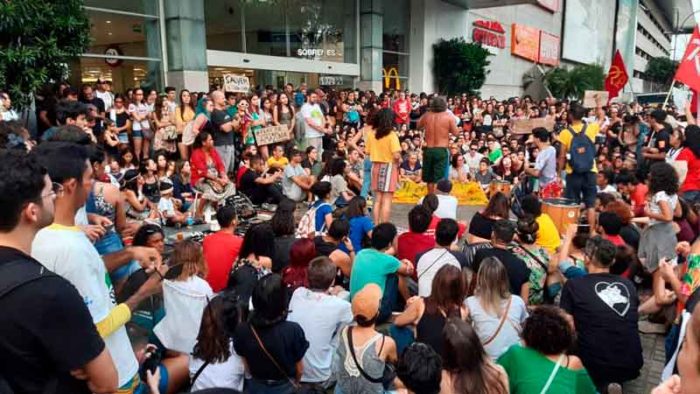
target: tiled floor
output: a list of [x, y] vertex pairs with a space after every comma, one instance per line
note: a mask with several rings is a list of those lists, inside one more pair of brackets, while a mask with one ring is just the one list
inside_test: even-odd
[[639, 378], [625, 385], [624, 390], [624, 394], [648, 394], [655, 386], [659, 384], [661, 373], [664, 367], [665, 359], [664, 336], [656, 334], [640, 334], [642, 343], [644, 359], [644, 365], [641, 374]]

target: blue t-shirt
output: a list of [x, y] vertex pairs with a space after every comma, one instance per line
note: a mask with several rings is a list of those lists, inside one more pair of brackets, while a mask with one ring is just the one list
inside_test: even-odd
[[328, 214], [332, 214], [333, 208], [329, 203], [322, 200], [317, 200], [312, 207], [316, 208], [315, 219], [315, 231], [322, 231], [325, 223], [325, 216]]
[[[351, 242], [356, 253], [362, 250], [362, 242], [363, 236], [373, 229], [374, 225], [372, 219], [366, 216], [358, 216], [350, 219], [349, 224], [350, 228], [349, 233], [349, 238]], [[341, 244], [341, 250], [347, 251], [344, 244]]]

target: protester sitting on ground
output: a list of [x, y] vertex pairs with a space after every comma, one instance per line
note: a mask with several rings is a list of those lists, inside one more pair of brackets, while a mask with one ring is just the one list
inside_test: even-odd
[[234, 290], [239, 296], [242, 302], [247, 303], [251, 296], [258, 279], [269, 273], [272, 266], [272, 262], [270, 256], [274, 255], [274, 234], [268, 222], [252, 225], [245, 234], [237, 260], [234, 263], [229, 275], [226, 290]]
[[301, 152], [295, 149], [290, 152], [290, 162], [284, 168], [284, 176], [282, 180], [283, 193], [288, 198], [296, 202], [306, 201], [309, 190], [314, 183], [314, 179], [306, 173], [302, 165]]
[[310, 188], [316, 199], [308, 210], [314, 210], [314, 214], [315, 222], [314, 220], [316, 234], [327, 232], [333, 220], [333, 208], [331, 204], [330, 198], [332, 186], [331, 186], [330, 182], [321, 181], [316, 183]]
[[652, 391], [652, 394], [690, 394], [695, 391], [700, 383], [700, 373], [697, 368], [698, 362], [700, 359], [700, 307], [696, 305], [691, 316], [686, 329], [685, 341], [680, 350], [677, 361], [678, 374], [672, 376]]
[[[350, 227], [348, 221], [344, 219], [334, 219], [327, 233], [316, 236], [313, 240], [317, 254], [329, 257], [336, 265], [339, 269], [342, 277], [346, 279], [350, 277], [354, 259], [356, 254], [348, 237]], [[341, 250], [341, 244], [344, 247]]]
[[417, 183], [422, 183], [422, 166], [418, 158], [418, 154], [414, 151], [409, 151], [406, 158], [402, 163], [399, 170], [400, 172], [400, 181], [411, 181]]
[[[0, 153], [0, 204], [3, 208], [0, 214], [0, 269], [2, 281], [0, 285], [0, 307], [3, 312], [0, 316], [0, 375], [10, 392], [17, 391], [42, 393], [50, 384], [56, 392], [85, 393], [114, 393], [118, 387], [118, 376], [114, 360], [94, 324], [89, 310], [77, 288], [67, 280], [46, 270], [39, 262], [30, 257], [31, 246], [36, 233], [54, 221], [54, 200], [64, 192], [63, 187], [50, 181], [46, 168], [39, 164], [36, 156], [17, 149], [8, 150], [2, 149]], [[24, 284], [7, 292], [12, 279]]]
[[284, 170], [289, 163], [289, 159], [284, 156], [284, 147], [281, 145], [276, 145], [272, 152], [272, 156], [267, 159], [267, 167], [271, 169], [280, 170]]
[[250, 158], [250, 167], [241, 177], [240, 191], [244, 193], [251, 201], [255, 205], [259, 205], [266, 203], [278, 204], [284, 195], [278, 182], [282, 178], [284, 173], [283, 171], [264, 172], [263, 159], [259, 156], [254, 156]]
[[189, 214], [182, 213], [179, 209], [181, 203], [173, 197], [173, 185], [168, 181], [161, 181], [159, 186], [161, 198], [158, 203], [158, 210], [164, 223], [169, 226], [186, 224], [190, 217]]
[[544, 248], [550, 253], [555, 253], [561, 242], [559, 231], [550, 216], [546, 213], [542, 212], [542, 204], [538, 197], [534, 194], [525, 195], [521, 200], [521, 207], [524, 214], [530, 215], [535, 219], [538, 226], [536, 244]]
[[233, 348], [235, 338], [232, 334], [236, 326], [246, 321], [247, 309], [241, 308], [236, 294], [231, 292], [224, 292], [211, 299], [205, 308], [202, 317], [196, 343], [189, 361], [189, 371], [191, 378], [198, 377], [192, 382], [191, 391], [213, 388], [231, 388], [242, 392], [245, 380], [245, 367], [243, 361]]
[[575, 340], [575, 332], [560, 309], [550, 306], [541, 306], [533, 310], [532, 314], [525, 321], [522, 334], [524, 345], [516, 344], [498, 359], [498, 364], [504, 368], [508, 375], [509, 380], [510, 394], [527, 394], [535, 392], [595, 394], [596, 389], [581, 360], [576, 356], [567, 354]]
[[[383, 394], [388, 387], [384, 387], [381, 382], [371, 382], [365, 375], [374, 378], [382, 378], [386, 363], [396, 364], [397, 358], [396, 343], [392, 338], [380, 333], [376, 329], [377, 320], [380, 313], [380, 305], [383, 292], [381, 287], [374, 283], [368, 283], [356, 291], [352, 300], [352, 313], [357, 326], [349, 326], [341, 330], [338, 347], [334, 355], [333, 368], [337, 391], [351, 393], [370, 393]], [[390, 226], [390, 223], [383, 223], [375, 230], [381, 232], [384, 227]], [[363, 370], [366, 374], [358, 373], [359, 368]]]
[[587, 275], [568, 280], [563, 288], [560, 305], [573, 319], [577, 334], [577, 355], [580, 357], [599, 391], [604, 393], [610, 383], [621, 383], [637, 378], [643, 363], [642, 351], [638, 328], [638, 310], [639, 302], [634, 284], [626, 278], [610, 274], [609, 270], [613, 262], [617, 250], [611, 242], [596, 236], [588, 241], [586, 246], [585, 261]]
[[[353, 315], [350, 303], [335, 296], [340, 288], [333, 286], [337, 269], [334, 263], [327, 257], [315, 257], [308, 265], [308, 274], [305, 274], [306, 283], [294, 291], [289, 304], [289, 313], [288, 320], [299, 324], [305, 333], [310, 345], [304, 357], [304, 371], [301, 378], [302, 385], [306, 384], [325, 391], [335, 382], [332, 378], [332, 365], [333, 357], [338, 346], [338, 335], [342, 328], [353, 322]], [[306, 239], [301, 239], [296, 243], [306, 243], [311, 241]]]
[[468, 232], [469, 233], [468, 240], [469, 243], [486, 242], [490, 240], [494, 225], [498, 220], [509, 219], [509, 203], [507, 198], [503, 193], [499, 192], [490, 197], [488, 204], [483, 211], [475, 213], [470, 222]]
[[238, 257], [243, 243], [243, 239], [235, 234], [236, 228], [238, 224], [238, 220], [235, 207], [232, 205], [226, 205], [221, 207], [217, 210], [216, 217], [220, 230], [213, 234], [207, 235], [204, 239], [202, 244], [204, 257], [207, 268], [206, 280], [210, 285], [213, 292], [217, 293], [225, 289], [233, 263]]
[[[515, 295], [519, 295], [526, 303], [529, 299], [529, 282], [530, 270], [522, 259], [518, 257], [506, 247], [513, 241], [515, 231], [515, 227], [509, 220], [498, 220], [493, 227], [493, 233], [491, 239], [491, 247], [480, 249], [475, 253], [472, 268], [473, 272], [478, 272], [481, 261], [488, 257], [496, 257], [504, 266], [507, 272], [510, 292]], [[473, 285], [476, 281], [476, 274], [471, 281]]]
[[[251, 378], [248, 382], [248, 389], [252, 392], [292, 392], [302, 377], [304, 367], [303, 358], [309, 347], [304, 331], [298, 323], [287, 320], [288, 312], [288, 295], [280, 275], [272, 273], [262, 277], [255, 285], [252, 295], [253, 309], [247, 323], [239, 324], [235, 330], [234, 348], [244, 361]], [[271, 368], [271, 359], [275, 361]]]
[[470, 177], [468, 164], [466, 166], [464, 157], [460, 154], [456, 154], [451, 157], [450, 164], [448, 180], [452, 182], [457, 182], [464, 183], [468, 182]]
[[[468, 311], [464, 302], [467, 295], [468, 287], [467, 279], [460, 268], [449, 265], [445, 265], [437, 271], [431, 285], [431, 293], [427, 296], [412, 297], [408, 300], [406, 310], [394, 318], [394, 326], [399, 327], [406, 327], [410, 330], [408, 338], [412, 339], [415, 330], [415, 340], [430, 345], [438, 354], [443, 355], [443, 341], [442, 334], [446, 319], [453, 316], [463, 319], [467, 317]], [[397, 343], [400, 354], [411, 340], [407, 340], [405, 333], [392, 327], [390, 331]]]
[[431, 211], [427, 209], [424, 205], [417, 205], [410, 210], [408, 214], [408, 219], [409, 231], [403, 233], [398, 237], [397, 258], [401, 260], [405, 259], [415, 264], [418, 253], [432, 249], [435, 245], [435, 239], [434, 234], [426, 233], [431, 221]]
[[316, 249], [312, 240], [306, 238], [302, 238], [296, 240], [292, 245], [289, 252], [289, 265], [283, 269], [281, 273], [284, 285], [286, 286], [290, 295], [298, 288], [304, 286], [308, 286], [308, 278], [307, 271], [311, 260], [317, 256]]
[[444, 341], [443, 358], [443, 369], [440, 393], [451, 394], [478, 394], [482, 393], [493, 394], [509, 394], [508, 383], [508, 376], [505, 370], [491, 360], [485, 351], [475, 330], [469, 323], [461, 319], [453, 317], [447, 319], [443, 333]]
[[641, 233], [639, 228], [632, 222], [633, 214], [629, 205], [623, 201], [618, 199], [610, 203], [606, 206], [606, 212], [613, 212], [621, 219], [621, 226], [619, 234], [627, 245], [631, 246], [635, 251], [638, 250], [640, 237]]
[[148, 218], [154, 219], [158, 216], [157, 205], [148, 200], [143, 191], [144, 181], [138, 170], [126, 170], [123, 178], [121, 190], [126, 204], [125, 211], [128, 219], [142, 221]]
[[474, 295], [467, 298], [466, 302], [469, 312], [469, 316], [486, 352], [494, 361], [512, 345], [519, 342], [519, 336], [522, 324], [528, 316], [526, 305], [522, 298], [509, 292], [508, 273], [506, 268], [498, 258], [488, 257], [482, 261], [476, 274], [476, 285]]
[[431, 295], [432, 283], [436, 274], [443, 266], [448, 265], [461, 269], [468, 266], [464, 254], [451, 250], [457, 240], [457, 235], [459, 227], [456, 221], [452, 219], [442, 219], [439, 223], [435, 234], [436, 246], [429, 250], [417, 254], [416, 259], [416, 272], [418, 284], [418, 295], [422, 297], [427, 297]]
[[397, 232], [395, 225], [389, 223], [383, 223], [374, 228], [371, 240], [371, 248], [367, 248], [358, 253], [353, 263], [352, 274], [350, 278], [350, 294], [351, 300], [357, 292], [369, 283], [375, 283], [382, 291], [382, 306], [377, 321], [382, 322], [389, 318], [396, 305], [400, 292], [406, 300], [408, 293], [405, 277], [411, 275], [414, 270], [413, 264], [408, 260], [398, 260], [395, 256]]
[[153, 248], [162, 256], [165, 249], [165, 235], [162, 228], [159, 225], [150, 223], [145, 223], [135, 232], [132, 242], [132, 246], [139, 246]]
[[281, 273], [284, 268], [289, 265], [290, 255], [290, 250], [292, 245], [296, 240], [295, 236], [296, 226], [295, 217], [296, 203], [292, 200], [288, 198], [283, 198], [278, 205], [270, 222], [274, 235], [274, 254], [272, 257], [272, 271], [276, 273]]
[[[436, 190], [435, 194], [438, 199], [438, 208], [432, 213], [436, 216], [441, 219], [445, 218], [456, 219], [457, 215], [458, 201], [456, 197], [450, 195], [452, 188], [452, 181], [445, 179], [443, 179], [437, 182]], [[421, 204], [422, 200], [417, 203]]]
[[644, 208], [646, 204], [646, 196], [648, 192], [648, 186], [643, 182], [639, 182], [633, 174], [629, 173], [620, 173], [615, 179], [618, 191], [626, 202], [630, 204], [633, 210], [635, 216], [644, 216]]
[[435, 352], [431, 347], [423, 343], [418, 342], [414, 342], [405, 349], [401, 354], [396, 370], [397, 376], [408, 391], [409, 394], [436, 394], [440, 393], [440, 387], [442, 376], [442, 361], [440, 355]]
[[528, 305], [539, 305], [544, 303], [546, 299], [550, 299], [553, 295], [545, 293], [548, 284], [554, 283], [554, 279], [548, 278], [548, 271], [550, 256], [545, 249], [535, 244], [539, 228], [538, 224], [532, 216], [527, 215], [518, 220], [515, 245], [512, 246], [510, 250], [523, 261], [530, 270], [529, 282], [530, 286], [529, 291]]
[[598, 225], [597, 232], [605, 239], [609, 240], [616, 246], [622, 246], [627, 245], [620, 235], [622, 224], [621, 219], [613, 212], [601, 212], [599, 215], [597, 225]]
[[363, 246], [368, 245], [371, 238], [372, 229], [374, 228], [374, 224], [371, 218], [367, 215], [366, 200], [359, 196], [355, 196], [350, 201], [345, 212], [345, 216], [348, 218], [350, 227], [349, 236], [353, 248], [356, 254], [363, 249]]
[[490, 167], [490, 162], [488, 158], [485, 157], [480, 160], [479, 165], [479, 170], [475, 173], [474, 177], [475, 181], [479, 184], [484, 191], [487, 191], [491, 182], [498, 179]]
[[337, 207], [345, 207], [348, 203], [355, 195], [348, 187], [348, 183], [346, 178], [347, 166], [345, 159], [341, 158], [335, 158], [331, 163], [331, 191], [330, 202]]

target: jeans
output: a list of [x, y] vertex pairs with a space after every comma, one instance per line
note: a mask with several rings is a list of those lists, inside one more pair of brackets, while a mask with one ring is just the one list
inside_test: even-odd
[[233, 171], [235, 164], [235, 145], [223, 145], [219, 146], [214, 146], [221, 159], [222, 160], [227, 174]]
[[393, 338], [396, 343], [397, 349], [397, 354], [402, 354], [405, 349], [411, 344], [415, 341], [413, 329], [409, 326], [405, 327], [399, 327], [393, 324], [391, 324], [389, 328], [389, 335]]
[[362, 188], [360, 194], [360, 196], [366, 199], [369, 193], [371, 185], [371, 175], [372, 163], [369, 157], [366, 155], [363, 164], [363, 179]]
[[389, 320], [392, 312], [396, 309], [399, 295], [398, 286], [398, 278], [397, 274], [392, 274], [387, 276], [384, 293], [381, 301], [379, 315], [377, 319], [377, 324], [383, 323]]

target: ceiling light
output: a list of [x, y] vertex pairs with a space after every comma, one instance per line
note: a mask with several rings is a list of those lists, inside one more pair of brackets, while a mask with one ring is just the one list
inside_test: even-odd
[[107, 25], [108, 24], [111, 24], [111, 20], [106, 20]]
[[108, 32], [108, 35], [111, 36], [114, 34], [112, 32]]

